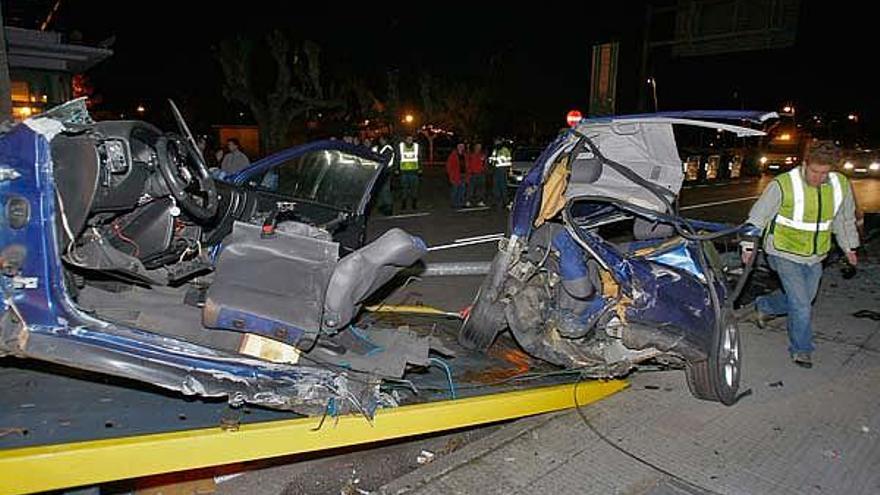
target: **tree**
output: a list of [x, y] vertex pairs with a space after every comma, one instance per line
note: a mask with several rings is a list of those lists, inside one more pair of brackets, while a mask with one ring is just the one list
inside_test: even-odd
[[443, 89], [432, 94], [433, 115], [431, 120], [441, 127], [453, 130], [462, 136], [469, 138], [476, 138], [486, 131], [488, 104], [489, 100], [486, 88], [478, 85], [457, 82], [440, 85]]
[[389, 69], [386, 74], [387, 79], [386, 88], [385, 118], [388, 124], [389, 130], [392, 134], [396, 131], [400, 116], [399, 114], [400, 104], [399, 79], [399, 71], [396, 69]]
[[261, 62], [255, 55], [255, 44], [252, 39], [238, 38], [221, 42], [216, 56], [222, 68], [225, 80], [223, 91], [226, 100], [239, 102], [249, 108], [260, 130], [261, 146], [266, 153], [278, 150], [287, 145], [292, 126], [296, 119], [307, 117], [311, 111], [342, 107], [342, 102], [327, 97], [322, 86], [320, 64], [320, 46], [308, 40], [292, 47], [286, 36], [279, 31], [272, 31], [265, 39], [275, 70], [274, 84], [267, 88], [260, 87], [261, 80], [255, 79], [255, 73], [265, 73], [258, 68]]

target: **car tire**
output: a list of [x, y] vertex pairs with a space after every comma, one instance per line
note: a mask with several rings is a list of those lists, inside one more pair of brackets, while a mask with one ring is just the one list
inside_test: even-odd
[[486, 351], [494, 341], [498, 334], [507, 327], [503, 304], [497, 300], [504, 282], [504, 275], [507, 269], [510, 258], [509, 252], [501, 251], [496, 255], [489, 273], [484, 279], [475, 297], [472, 305], [460, 328], [458, 342], [466, 348], [479, 351]]
[[707, 359], [696, 362], [688, 362], [685, 371], [688, 385], [692, 395], [701, 399], [719, 402], [726, 405], [732, 405], [737, 401], [741, 371], [741, 344], [739, 328], [731, 309], [727, 308], [722, 312], [722, 321], [719, 330], [714, 331], [713, 344]]

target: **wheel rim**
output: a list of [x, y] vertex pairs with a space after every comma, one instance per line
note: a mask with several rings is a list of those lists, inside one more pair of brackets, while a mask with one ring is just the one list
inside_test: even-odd
[[724, 328], [719, 351], [719, 355], [723, 380], [726, 387], [730, 389], [734, 388], [738, 381], [740, 353], [738, 335], [738, 329], [735, 323], [730, 323]]

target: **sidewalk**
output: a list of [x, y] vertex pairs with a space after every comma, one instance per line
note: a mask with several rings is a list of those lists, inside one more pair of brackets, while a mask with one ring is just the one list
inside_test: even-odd
[[817, 351], [811, 371], [796, 367], [788, 360], [784, 318], [776, 321], [766, 332], [743, 323], [744, 367], [741, 389], [753, 391], [732, 408], [696, 400], [689, 395], [682, 371], [635, 374], [630, 389], [580, 411], [523, 419], [384, 486], [380, 493], [444, 494], [465, 493], [624, 494], [775, 494], [880, 493], [880, 362], [880, 322], [852, 316], [859, 310], [880, 310], [880, 264], [863, 263], [856, 278], [844, 281], [837, 266], [827, 268], [815, 309]]

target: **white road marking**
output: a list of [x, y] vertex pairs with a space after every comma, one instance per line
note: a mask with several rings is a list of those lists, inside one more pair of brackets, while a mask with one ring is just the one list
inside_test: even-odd
[[704, 208], [746, 201], [756, 199], [760, 197], [760, 195], [754, 195], [756, 196], [751, 196], [726, 200], [687, 206], [681, 207], [678, 209], [681, 211]]
[[501, 233], [490, 234], [465, 238], [455, 239], [452, 243], [459, 243], [477, 240], [482, 240], [492, 238], [496, 238], [505, 237], [505, 234], [503, 232]]
[[374, 217], [374, 219], [396, 219], [411, 218], [422, 217], [431, 215], [431, 212], [420, 212], [418, 213], [402, 214], [390, 216], [378, 217]]
[[496, 242], [500, 240], [500, 238], [485, 238], [487, 239], [482, 239], [465, 242], [460, 242], [436, 246], [429, 247], [427, 251], [438, 251], [443, 250], [463, 247], [472, 245], [481, 244], [492, 242]]

